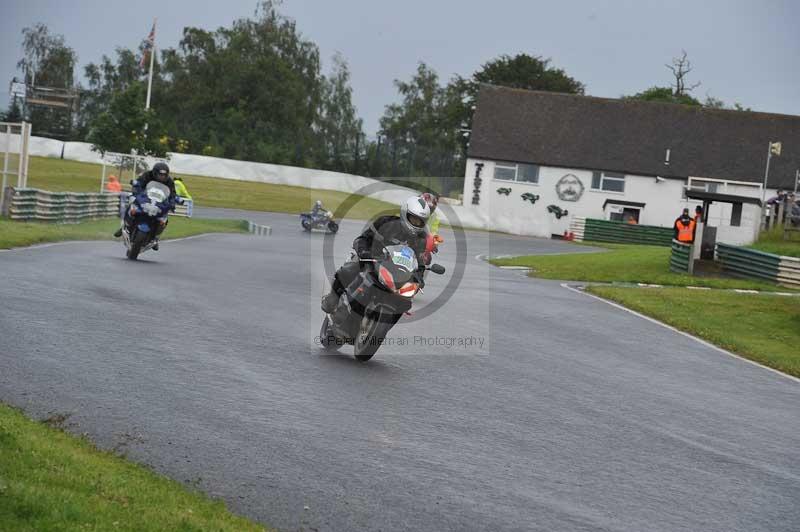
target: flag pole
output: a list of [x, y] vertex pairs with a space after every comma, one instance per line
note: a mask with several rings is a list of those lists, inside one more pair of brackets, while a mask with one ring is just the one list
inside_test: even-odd
[[155, 17], [153, 27], [153, 40], [151, 44], [150, 51], [150, 60], [149, 69], [148, 84], [146, 101], [146, 105], [145, 109], [149, 110], [150, 106], [152, 85], [153, 71], [154, 66], [155, 46], [155, 31], [157, 20]]

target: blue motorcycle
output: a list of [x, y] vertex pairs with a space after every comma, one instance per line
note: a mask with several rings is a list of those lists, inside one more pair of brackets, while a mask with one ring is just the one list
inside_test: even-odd
[[[129, 196], [127, 209], [132, 222], [128, 224], [123, 216], [122, 225], [122, 240], [126, 248], [127, 259], [136, 260], [141, 253], [150, 249], [158, 244], [157, 236], [159, 225], [166, 225], [169, 211], [175, 208], [169, 203], [170, 189], [165, 185], [156, 181], [151, 181], [146, 187], [145, 191], [138, 194]], [[181, 202], [180, 197], [177, 202]]]
[[337, 232], [339, 227], [337, 223], [332, 219], [333, 215], [330, 211], [323, 211], [318, 214], [310, 213], [301, 213], [300, 215], [302, 228], [306, 231], [309, 232], [318, 227], [327, 228], [327, 230], [333, 233]]

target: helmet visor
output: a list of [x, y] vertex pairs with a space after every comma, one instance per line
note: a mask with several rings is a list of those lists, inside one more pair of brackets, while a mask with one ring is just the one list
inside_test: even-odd
[[417, 228], [421, 228], [425, 227], [426, 221], [422, 218], [412, 213], [407, 213], [407, 219], [411, 225]]

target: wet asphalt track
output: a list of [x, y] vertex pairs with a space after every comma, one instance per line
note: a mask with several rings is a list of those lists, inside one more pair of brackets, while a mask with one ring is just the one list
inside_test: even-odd
[[[800, 384], [561, 286], [492, 267], [474, 258], [480, 254], [558, 253], [577, 249], [561, 242], [470, 232], [464, 281], [444, 307], [425, 320], [398, 326], [372, 363], [357, 363], [345, 348], [342, 355], [324, 355], [313, 342], [322, 317], [317, 301], [322, 289], [321, 234], [303, 235], [296, 217], [255, 212], [248, 218], [273, 226], [273, 236], [211, 235], [163, 244], [160, 253], [146, 252], [139, 263], [125, 261], [122, 245], [106, 242], [65, 244], [0, 253], [0, 399], [39, 417], [65, 412], [70, 429], [227, 501], [233, 510], [285, 530], [427, 530], [800, 531]], [[450, 271], [442, 278], [432, 277], [420, 303], [431, 302], [454, 270], [454, 239], [449, 234], [439, 259]], [[338, 264], [361, 223], [345, 222], [335, 248]], [[470, 345], [449, 345], [449, 338], [470, 338]], [[212, 211], [215, 216], [243, 217], [235, 211]], [[443, 338], [437, 344], [414, 336]]]

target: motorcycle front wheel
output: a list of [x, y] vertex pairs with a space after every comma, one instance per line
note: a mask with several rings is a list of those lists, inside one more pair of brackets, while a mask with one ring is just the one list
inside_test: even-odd
[[309, 220], [305, 219], [303, 219], [302, 221], [301, 219], [301, 224], [304, 230], [308, 232], [310, 232], [312, 228], [312, 224]]
[[131, 260], [137, 260], [142, 248], [146, 243], [148, 239], [149, 233], [144, 233], [137, 230], [130, 242], [130, 246], [126, 253], [127, 258]]
[[382, 321], [379, 313], [369, 312], [365, 312], [354, 345], [354, 355], [357, 360], [365, 362], [371, 359], [382, 344], [387, 334], [394, 324], [393, 322]]
[[319, 335], [321, 346], [327, 351], [336, 351], [340, 348], [340, 343], [336, 341], [336, 337], [330, 332], [330, 318], [326, 315], [322, 323]]

